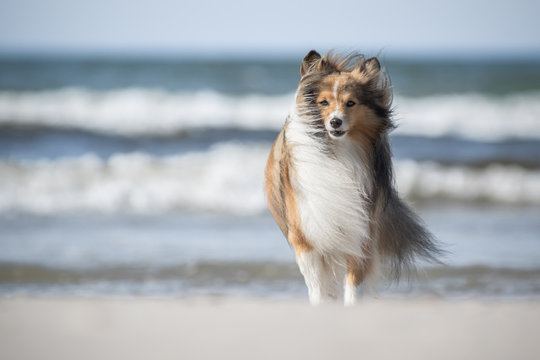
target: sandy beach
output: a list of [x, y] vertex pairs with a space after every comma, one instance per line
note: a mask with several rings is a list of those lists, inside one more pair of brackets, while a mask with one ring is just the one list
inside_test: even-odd
[[480, 302], [475, 300], [457, 301], [426, 299], [386, 300], [366, 299], [354, 307], [346, 308], [334, 304], [312, 307], [300, 300], [287, 302], [256, 299], [214, 298], [168, 299], [136, 298], [112, 298], [39, 297], [35, 298], [5, 298], [0, 300], [0, 358], [5, 359], [235, 359], [325, 359], [350, 358], [385, 359], [538, 359], [540, 355], [538, 335], [540, 328], [540, 302]]

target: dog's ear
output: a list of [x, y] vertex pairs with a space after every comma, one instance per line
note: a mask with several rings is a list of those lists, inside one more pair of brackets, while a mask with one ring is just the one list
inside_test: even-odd
[[371, 57], [363, 62], [360, 67], [359, 71], [367, 76], [368, 79], [373, 79], [377, 78], [380, 73], [381, 67], [380, 63], [376, 57]]
[[302, 77], [306, 74], [310, 72], [315, 69], [315, 64], [321, 59], [321, 55], [316, 51], [315, 50], [311, 50], [304, 58], [302, 62], [300, 72]]

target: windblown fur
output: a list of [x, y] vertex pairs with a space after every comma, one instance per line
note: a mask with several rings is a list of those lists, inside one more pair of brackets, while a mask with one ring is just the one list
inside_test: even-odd
[[345, 303], [350, 304], [355, 301], [356, 288], [360, 283], [386, 276], [397, 280], [403, 271], [409, 271], [418, 257], [435, 260], [440, 251], [420, 220], [398, 196], [394, 186], [388, 133], [394, 126], [391, 120], [392, 91], [389, 79], [376, 58], [365, 59], [361, 54], [339, 55], [329, 53], [322, 57], [312, 50], [304, 59], [301, 66], [301, 77], [296, 96], [296, 103], [272, 148], [266, 168], [266, 192], [270, 209], [278, 225], [295, 251], [298, 264], [307, 284], [311, 303], [340, 297], [340, 288], [345, 285]]

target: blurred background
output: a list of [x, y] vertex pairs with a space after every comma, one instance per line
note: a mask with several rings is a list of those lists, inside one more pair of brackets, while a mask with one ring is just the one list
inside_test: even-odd
[[301, 59], [310, 49], [356, 51], [380, 58], [393, 83], [396, 130], [391, 135], [398, 191], [424, 218], [429, 228], [448, 250], [447, 266], [427, 265], [412, 284], [380, 288], [385, 296], [436, 296], [446, 298], [478, 297], [491, 299], [540, 298], [540, 46], [539, 3], [534, 1], [457, 1], [441, 3], [421, 0], [370, 2], [348, 0], [322, 1], [136, 1], [3, 0], [0, 4], [0, 296], [30, 294], [190, 296], [201, 295], [308, 298], [292, 252], [267, 210], [263, 190], [263, 172], [269, 149], [293, 103]]

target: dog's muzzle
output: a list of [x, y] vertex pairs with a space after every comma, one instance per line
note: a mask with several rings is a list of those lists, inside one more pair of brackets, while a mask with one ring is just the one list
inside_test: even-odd
[[330, 134], [335, 137], [339, 137], [343, 136], [346, 132], [347, 131], [339, 130], [342, 126], [343, 124], [343, 120], [338, 118], [332, 118], [330, 121], [330, 125], [332, 129], [335, 129], [329, 131]]

